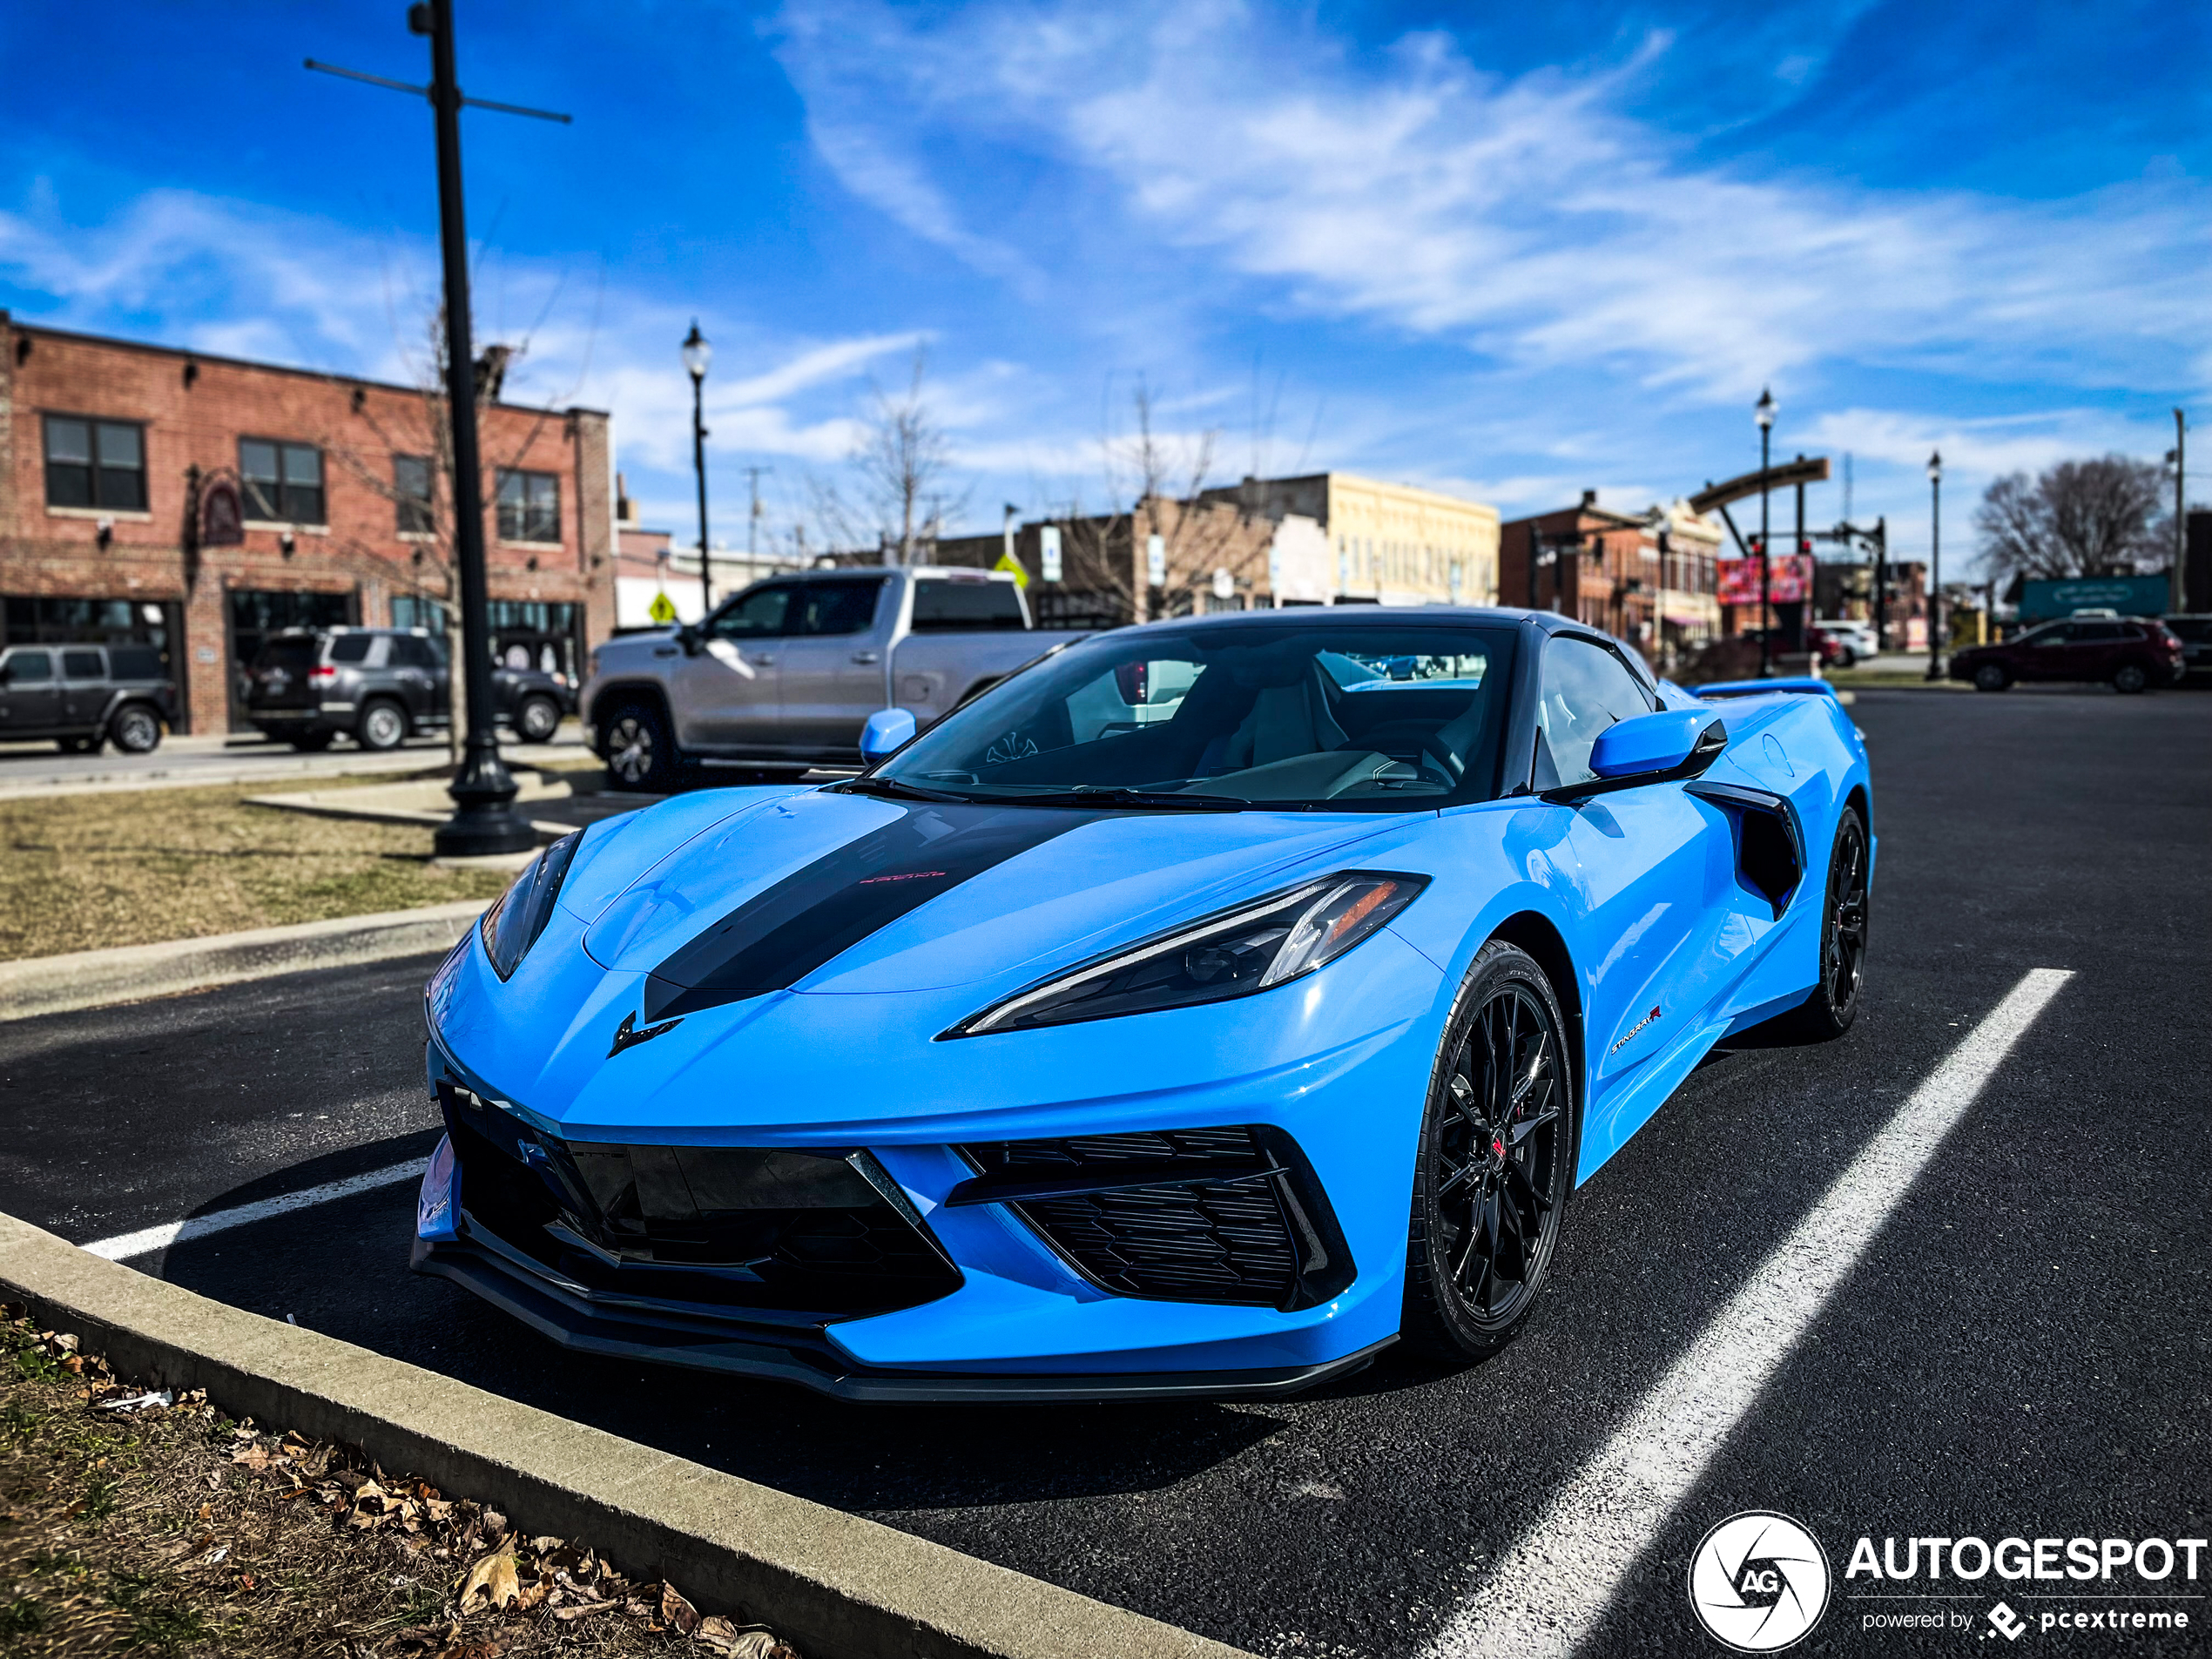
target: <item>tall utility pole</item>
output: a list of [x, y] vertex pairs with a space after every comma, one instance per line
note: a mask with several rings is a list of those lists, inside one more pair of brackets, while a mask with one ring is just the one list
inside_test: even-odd
[[1768, 487], [1770, 432], [1777, 408], [1770, 389], [1763, 388], [1762, 397], [1754, 409], [1761, 436], [1761, 528], [1759, 540], [1760, 614], [1760, 677], [1764, 678], [1771, 674], [1770, 602], [1770, 490]]
[[[1803, 574], [1804, 566], [1798, 563], [1809, 551], [1810, 544], [1805, 538], [1804, 523], [1805, 486], [1801, 481], [1795, 488], [1795, 511], [1796, 525], [1792, 552], [1792, 570]], [[1807, 624], [1817, 619], [1816, 592], [1809, 583], [1801, 594], [1800, 624], [1797, 637], [1792, 642], [1793, 651], [1811, 650], [1806, 641]], [[1801, 454], [1797, 458], [1801, 462], [1804, 458]]]
[[1878, 517], [1875, 534], [1874, 592], [1875, 643], [1878, 655], [1885, 649], [1886, 595], [1886, 517], [1883, 516]]
[[2177, 407], [2173, 410], [2176, 435], [2173, 457], [2175, 472], [2174, 539], [2173, 560], [2169, 579], [2170, 608], [2176, 614], [2187, 612], [2186, 576], [2185, 448], [2186, 422], [2183, 410]]
[[494, 725], [483, 519], [458, 114], [464, 104], [568, 124], [569, 116], [464, 97], [457, 84], [451, 0], [420, 0], [407, 11], [409, 31], [431, 41], [433, 82], [426, 88], [307, 60], [307, 67], [428, 98], [434, 110], [443, 282], [447, 389], [453, 459], [453, 488], [462, 640], [459, 672], [468, 727], [463, 762], [448, 792], [456, 804], [454, 814], [434, 835], [434, 850], [441, 857], [475, 857], [523, 852], [536, 843], [529, 819], [514, 809], [516, 786], [500, 758]]
[[1928, 603], [1928, 631], [1929, 660], [1925, 678], [1932, 681], [1942, 678], [1940, 622], [1941, 617], [1940, 550], [1940, 492], [1941, 464], [1939, 452], [1932, 452], [1926, 469], [1932, 489], [1932, 549]]

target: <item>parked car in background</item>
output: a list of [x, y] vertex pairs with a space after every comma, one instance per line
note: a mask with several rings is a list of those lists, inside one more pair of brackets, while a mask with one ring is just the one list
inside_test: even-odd
[[176, 685], [165, 671], [158, 650], [148, 645], [61, 645], [17, 646], [0, 652], [0, 740], [51, 739], [65, 752], [96, 752], [109, 741], [128, 754], [150, 752], [158, 745], [165, 727], [174, 724], [177, 706]]
[[732, 595], [700, 624], [622, 635], [595, 649], [581, 700], [583, 718], [616, 788], [666, 792], [688, 760], [735, 761], [794, 778], [813, 764], [858, 765], [861, 730], [869, 715], [891, 705], [909, 710], [924, 729], [1017, 667], [1083, 633], [1035, 631], [1024, 593], [1010, 577], [968, 568], [827, 570], [771, 578]]
[[2184, 673], [2190, 676], [2212, 675], [2212, 614], [2173, 614], [2162, 618], [2164, 626], [2182, 642], [2184, 656]]
[[1769, 637], [1770, 655], [1811, 653], [1816, 656], [1823, 667], [1850, 667], [1856, 660], [1856, 655], [1824, 630], [1824, 625], [1808, 624], [1803, 629], [1801, 639], [1782, 627], [1766, 631], [1752, 628], [1744, 630], [1742, 636], [1756, 647], [1763, 632]]
[[2132, 694], [2179, 681], [2184, 671], [2183, 643], [2157, 620], [2080, 616], [2044, 624], [2006, 642], [1956, 651], [1950, 658], [1949, 678], [1971, 683], [1983, 691], [2002, 691], [2017, 681], [2109, 682], [2119, 692]]
[[[444, 641], [421, 629], [334, 628], [286, 631], [269, 638], [246, 672], [244, 701], [249, 722], [264, 733], [306, 752], [325, 749], [340, 735], [350, 736], [361, 747], [378, 752], [395, 748], [411, 736], [450, 726], [453, 711]], [[543, 742], [551, 738], [563, 715], [574, 708], [574, 692], [563, 680], [533, 667], [520, 668], [500, 664], [493, 668], [492, 681], [494, 717], [523, 742]]]
[[1837, 640], [1848, 655], [1839, 665], [1849, 666], [1878, 655], [1880, 648], [1871, 621], [1847, 619], [1821, 619], [1815, 625], [1821, 634]]

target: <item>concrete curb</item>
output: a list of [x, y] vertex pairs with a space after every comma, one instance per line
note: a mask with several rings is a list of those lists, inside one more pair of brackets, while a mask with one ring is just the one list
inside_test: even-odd
[[501, 1508], [525, 1531], [584, 1539], [631, 1576], [667, 1578], [701, 1607], [765, 1622], [813, 1659], [1246, 1659], [1240, 1651], [872, 1522], [638, 1445], [320, 1334], [244, 1312], [90, 1255], [24, 1222], [0, 1215], [0, 1279], [49, 1326], [74, 1332], [125, 1377], [175, 1389], [203, 1388], [223, 1410], [314, 1437], [358, 1444], [381, 1464]]
[[0, 1022], [137, 1001], [292, 973], [439, 952], [449, 948], [488, 907], [484, 901], [465, 900], [418, 909], [334, 919], [201, 938], [0, 962]]

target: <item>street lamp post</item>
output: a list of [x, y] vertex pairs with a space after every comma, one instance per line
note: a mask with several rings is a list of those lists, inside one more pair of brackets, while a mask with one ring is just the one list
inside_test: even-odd
[[1943, 672], [1940, 656], [1942, 593], [1940, 577], [1940, 495], [1941, 463], [1939, 452], [1932, 452], [1926, 469], [1932, 489], [1932, 547], [1929, 600], [1929, 661], [1925, 678], [1932, 681], [1941, 679]]
[[700, 580], [702, 602], [702, 620], [711, 610], [707, 491], [704, 463], [704, 444], [707, 433], [703, 422], [703, 384], [711, 357], [711, 348], [694, 320], [681, 349], [682, 359], [694, 387], [694, 455], [699, 525]]
[[1761, 527], [1759, 541], [1760, 616], [1760, 677], [1764, 678], [1771, 674], [1769, 585], [1770, 577], [1769, 549], [1770, 526], [1768, 475], [1770, 465], [1770, 432], [1778, 407], [1768, 388], [1763, 388], [1761, 398], [1755, 408], [1755, 418], [1761, 433]]
[[445, 307], [447, 393], [451, 430], [456, 550], [461, 605], [462, 658], [459, 671], [468, 721], [463, 765], [448, 789], [456, 811], [434, 834], [434, 851], [446, 858], [520, 853], [536, 844], [533, 826], [514, 806], [518, 788], [501, 759], [494, 729], [487, 583], [466, 236], [458, 118], [463, 98], [457, 84], [450, 0], [434, 0], [409, 10], [410, 28], [430, 36]]

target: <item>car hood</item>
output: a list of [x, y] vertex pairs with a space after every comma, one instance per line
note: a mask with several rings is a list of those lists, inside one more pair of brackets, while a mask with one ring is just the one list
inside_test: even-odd
[[563, 903], [584, 921], [583, 949], [604, 969], [647, 975], [641, 1018], [656, 1021], [782, 989], [828, 995], [936, 990], [1049, 968], [1330, 866], [1361, 842], [1404, 823], [1401, 815], [1117, 811], [906, 802], [809, 789], [671, 817], [653, 836], [636, 836], [616, 872], [593, 860]]

